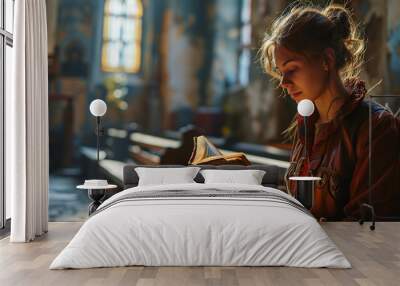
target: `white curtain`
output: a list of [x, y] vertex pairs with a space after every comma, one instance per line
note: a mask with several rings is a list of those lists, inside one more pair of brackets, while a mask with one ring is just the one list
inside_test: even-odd
[[48, 81], [46, 7], [45, 0], [17, 0], [15, 3], [14, 46], [13, 50], [14, 54], [13, 91], [12, 96], [6, 99], [6, 164], [7, 168], [6, 179], [6, 187], [11, 188], [11, 231], [10, 242], [28, 242], [48, 231], [48, 225], [48, 94]]

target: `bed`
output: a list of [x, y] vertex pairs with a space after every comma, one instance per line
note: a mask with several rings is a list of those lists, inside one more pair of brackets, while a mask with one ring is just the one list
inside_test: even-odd
[[202, 169], [217, 169], [244, 170], [253, 169], [265, 171], [260, 185], [229, 183], [205, 183], [200, 172], [196, 176], [193, 183], [138, 185], [139, 179], [135, 166], [124, 166], [124, 178], [125, 190], [106, 200], [84, 224], [72, 240], [50, 265], [50, 269], [109, 267], [136, 265], [153, 266], [276, 266], [309, 267], [350, 268], [350, 263], [309, 212], [295, 199], [276, 188], [282, 175], [278, 169], [271, 166], [201, 166]]

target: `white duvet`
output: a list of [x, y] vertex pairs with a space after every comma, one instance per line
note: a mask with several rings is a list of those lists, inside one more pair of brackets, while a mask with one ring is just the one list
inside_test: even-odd
[[212, 189], [220, 191], [229, 190], [260, 190], [298, 202], [281, 191], [263, 186], [222, 184], [194, 184], [187, 184], [137, 187], [125, 190], [105, 201], [99, 208], [103, 210], [89, 218], [72, 240], [50, 265], [50, 269], [103, 267], [135, 265], [156, 266], [278, 266], [351, 268], [350, 264], [313, 217], [290, 205], [256, 198], [214, 197], [157, 198], [125, 201], [113, 204], [116, 200], [133, 192], [180, 190], [199, 190]]

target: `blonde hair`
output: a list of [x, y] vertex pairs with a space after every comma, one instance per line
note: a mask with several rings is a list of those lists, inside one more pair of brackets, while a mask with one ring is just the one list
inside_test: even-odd
[[[323, 8], [314, 7], [307, 5], [296, 4], [289, 9], [276, 19], [272, 25], [271, 34], [266, 34], [259, 52], [261, 63], [265, 72], [275, 78], [280, 79], [280, 75], [276, 70], [274, 55], [273, 56], [275, 46], [280, 45], [290, 50], [304, 55], [308, 58], [322, 56], [325, 48], [332, 48], [335, 54], [336, 62], [336, 67], [343, 82], [347, 81], [358, 76], [361, 70], [364, 58], [365, 46], [365, 42], [352, 18], [350, 11], [341, 5], [335, 4], [331, 4]], [[289, 134], [291, 138], [296, 122], [294, 121], [284, 133]]]

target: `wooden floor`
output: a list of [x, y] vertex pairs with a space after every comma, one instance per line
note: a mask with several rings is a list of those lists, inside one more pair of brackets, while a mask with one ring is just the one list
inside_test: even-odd
[[66, 285], [70, 286], [81, 285], [165, 285], [169, 286], [188, 285], [247, 285], [251, 286], [274, 285], [400, 285], [400, 223], [385, 222], [377, 224], [377, 229], [373, 232], [369, 230], [368, 225], [360, 226], [356, 223], [345, 222], [337, 223], [323, 223], [324, 228], [350, 261], [354, 268], [348, 270], [334, 269], [312, 269], [281, 267], [132, 267], [77, 270], [48, 270], [49, 264], [79, 229], [82, 223], [50, 223], [48, 234], [28, 244], [10, 244], [8, 237], [0, 241], [0, 286], [35, 285]]

